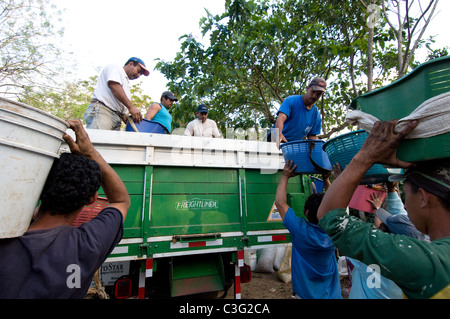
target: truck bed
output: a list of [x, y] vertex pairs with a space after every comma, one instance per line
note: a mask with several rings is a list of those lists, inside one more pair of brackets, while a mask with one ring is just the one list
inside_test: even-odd
[[[276, 190], [284, 163], [282, 154], [273, 143], [255, 141], [206, 138], [172, 135], [94, 130], [87, 130], [91, 140], [97, 149], [123, 180], [131, 197], [131, 206], [124, 224], [124, 237], [107, 261], [116, 261], [200, 253], [205, 250], [218, 251], [246, 249], [290, 242], [290, 236], [278, 215], [274, 203]], [[300, 175], [291, 179], [288, 188], [288, 202], [301, 217], [306, 197], [311, 193], [310, 177]], [[62, 151], [66, 150], [67, 146], [63, 144]], [[100, 189], [100, 196], [104, 195]]]

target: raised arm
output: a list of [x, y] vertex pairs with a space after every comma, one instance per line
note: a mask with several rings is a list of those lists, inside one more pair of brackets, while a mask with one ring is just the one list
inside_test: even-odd
[[278, 141], [275, 142], [279, 143], [276, 145], [279, 145], [284, 142], [288, 142], [287, 140], [282, 133], [284, 127], [284, 123], [287, 119], [287, 115], [281, 112], [278, 115], [275, 125], [275, 129], [278, 129]]
[[74, 130], [76, 137], [76, 141], [73, 140], [72, 137], [66, 134], [63, 138], [69, 146], [72, 153], [83, 155], [92, 160], [96, 161], [100, 167], [102, 174], [102, 187], [110, 203], [110, 206], [118, 209], [123, 214], [123, 220], [125, 220], [130, 204], [130, 197], [124, 184], [117, 174], [94, 147], [89, 138], [88, 134], [84, 129], [81, 122], [78, 120], [68, 120], [71, 129]]
[[295, 176], [295, 170], [298, 165], [292, 165], [293, 161], [286, 161], [282, 176], [279, 182], [277, 189], [275, 201], [276, 206], [283, 220], [286, 214], [289, 207], [287, 203], [287, 185], [290, 177]]

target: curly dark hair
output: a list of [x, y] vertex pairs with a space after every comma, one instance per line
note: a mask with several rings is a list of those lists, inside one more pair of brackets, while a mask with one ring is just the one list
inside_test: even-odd
[[95, 162], [83, 156], [70, 153], [63, 153], [60, 157], [54, 161], [41, 194], [41, 210], [48, 211], [53, 215], [59, 214], [64, 215], [68, 214], [82, 207], [88, 203], [90, 199], [100, 187], [102, 180], [102, 174], [99, 165]]
[[304, 213], [308, 212], [307, 218], [309, 222], [314, 224], [317, 225], [318, 223], [317, 212], [322, 200], [324, 196], [324, 193], [315, 193], [311, 195], [310, 195], [306, 201], [305, 204], [304, 209]]

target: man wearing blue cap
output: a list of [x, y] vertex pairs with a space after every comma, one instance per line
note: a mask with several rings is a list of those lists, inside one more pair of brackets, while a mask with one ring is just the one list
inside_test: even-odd
[[140, 123], [143, 117], [139, 109], [134, 106], [131, 101], [131, 90], [130, 80], [138, 79], [142, 75], [148, 76], [150, 73], [141, 59], [133, 57], [127, 61], [123, 67], [113, 64], [107, 65], [102, 71], [98, 79], [97, 85], [94, 91], [93, 97], [91, 102], [88, 106], [84, 116], [88, 129], [120, 130], [121, 123], [129, 113], [135, 123]]
[[197, 109], [196, 114], [198, 118], [188, 123], [187, 127], [186, 127], [184, 135], [191, 136], [197, 136], [217, 138], [223, 138], [219, 130], [218, 130], [216, 122], [212, 120], [207, 118], [208, 116], [208, 109], [206, 105], [200, 104]]

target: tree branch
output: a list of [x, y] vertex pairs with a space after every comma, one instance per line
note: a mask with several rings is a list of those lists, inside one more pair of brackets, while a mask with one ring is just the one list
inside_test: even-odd
[[[415, 51], [417, 48], [424, 33], [430, 22], [436, 8], [439, 1], [431, 0], [429, 4], [426, 9], [422, 13], [415, 24], [411, 32], [412, 33], [408, 33], [408, 41], [404, 56], [403, 63], [401, 70], [402, 76], [406, 72], [408, 64], [410, 63]], [[412, 48], [410, 50], [410, 46], [416, 29], [422, 19], [425, 21], [425, 24], [421, 30]], [[428, 19], [426, 19], [426, 14], [430, 9], [434, 2], [434, 5]], [[409, 15], [409, 10], [407, 7], [407, 18]], [[408, 31], [409, 29], [409, 21], [408, 23]], [[408, 4], [408, 1], [405, 3]]]
[[344, 129], [349, 126], [349, 124], [345, 122], [339, 126], [332, 129], [327, 133], [326, 134], [318, 135], [319, 140], [320, 139], [324, 139], [328, 138], [333, 134], [337, 132], [339, 132], [343, 130]]

